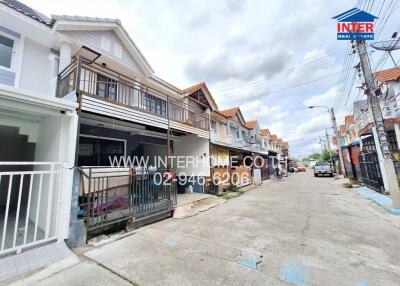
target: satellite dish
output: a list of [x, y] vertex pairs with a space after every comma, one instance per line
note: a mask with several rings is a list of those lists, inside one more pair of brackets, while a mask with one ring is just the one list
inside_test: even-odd
[[[400, 38], [396, 39], [381, 41], [373, 43], [371, 45], [374, 49], [388, 52], [389, 56], [390, 56], [395, 67], [397, 68], [397, 64], [392, 55], [391, 52], [395, 50], [399, 50], [400, 48]], [[392, 38], [398, 35], [397, 34], [397, 33], [392, 34]]]
[[376, 42], [371, 44], [371, 46], [375, 49], [383, 51], [391, 51], [400, 49], [400, 43], [399, 39], [394, 39], [392, 40], [388, 40]]

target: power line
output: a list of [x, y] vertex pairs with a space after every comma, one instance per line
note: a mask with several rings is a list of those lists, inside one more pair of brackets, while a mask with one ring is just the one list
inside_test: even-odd
[[[344, 62], [344, 69], [349, 71], [343, 75], [339, 81], [339, 87], [337, 93], [337, 95], [334, 106], [335, 106], [335, 110], [340, 111], [341, 107], [343, 106], [343, 102], [346, 102], [345, 106], [347, 106], [347, 102], [349, 101], [349, 96], [353, 88], [355, 80], [355, 76], [351, 77], [350, 76], [350, 69], [353, 65], [354, 59], [352, 52], [351, 43], [349, 43], [347, 47], [347, 51], [346, 56]], [[361, 7], [361, 1], [358, 2], [357, 6], [366, 11], [371, 11], [373, 7], [373, 1], [369, 0], [370, 1], [365, 1], [363, 7]], [[347, 93], [347, 98], [345, 97]]]
[[287, 90], [293, 88], [306, 85], [311, 83], [315, 82], [334, 76], [341, 73], [345, 72], [345, 70], [341, 70], [343, 71], [340, 71], [327, 75], [311, 80], [297, 84], [292, 85], [284, 88], [274, 90], [266, 92], [266, 93], [261, 95], [251, 96], [245, 98], [235, 99], [231, 99], [228, 101], [225, 102], [230, 102], [241, 101], [246, 100], [247, 101], [251, 99], [257, 99], [270, 94]]
[[247, 87], [251, 87], [266, 83], [270, 80], [278, 78], [282, 76], [288, 77], [287, 76], [288, 71], [291, 75], [295, 75], [305, 71], [311, 70], [317, 67], [327, 64], [335, 60], [334, 53], [331, 54], [333, 55], [325, 56], [316, 59], [309, 62], [304, 63], [300, 65], [292, 65], [285, 68], [278, 72], [265, 74], [263, 78], [259, 78], [248, 81], [240, 81], [236, 84], [231, 84], [233, 83], [226, 84], [226, 87], [218, 87], [213, 90], [216, 92], [224, 92], [231, 91], [237, 89], [241, 89]]
[[[355, 99], [356, 95], [353, 95], [354, 91], [354, 84], [356, 79], [354, 73], [351, 79], [348, 73], [343, 74], [339, 82], [339, 86], [336, 100], [334, 105], [336, 110], [340, 111], [343, 107], [347, 110], [351, 109], [351, 103], [350, 98]], [[378, 14], [378, 18], [380, 15], [383, 10], [382, 20], [379, 22], [383, 24], [381, 24], [378, 31], [378, 35], [382, 35], [382, 33], [386, 24], [396, 8], [397, 4], [399, 0], [395, 1], [393, 0], [383, 9], [385, 5], [385, 1], [383, 1]], [[346, 70], [350, 67], [348, 65], [350, 62], [353, 66], [353, 60], [352, 56], [345, 58], [344, 66]], [[365, 7], [367, 8], [366, 10], [372, 11], [374, 3], [370, 1], [369, 2], [365, 1], [363, 6], [365, 11]], [[383, 54], [377, 65], [379, 67], [383, 66], [387, 60], [388, 56]], [[360, 6], [361, 0], [358, 4], [359, 8]], [[395, 24], [390, 25], [394, 26]]]

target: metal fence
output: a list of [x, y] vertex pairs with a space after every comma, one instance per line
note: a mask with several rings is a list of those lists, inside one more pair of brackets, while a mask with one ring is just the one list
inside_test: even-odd
[[163, 170], [152, 171], [144, 169], [130, 168], [90, 167], [80, 167], [81, 179], [80, 201], [81, 217], [86, 220], [87, 230], [89, 231], [120, 222], [128, 220], [136, 220], [166, 212], [171, 211], [177, 202], [177, 182], [170, 172]]
[[48, 241], [57, 239], [59, 211], [61, 175], [61, 164], [53, 162], [0, 162], [0, 255], [16, 251], [18, 252], [22, 250]]
[[367, 152], [369, 153], [363, 152], [365, 153], [360, 153], [360, 167], [362, 176], [362, 180], [367, 186], [380, 192], [384, 191], [384, 187], [382, 177], [380, 170], [378, 156], [376, 152]]

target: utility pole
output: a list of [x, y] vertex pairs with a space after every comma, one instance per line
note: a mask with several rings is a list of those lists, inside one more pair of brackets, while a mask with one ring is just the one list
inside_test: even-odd
[[327, 142], [328, 150], [329, 150], [330, 160], [330, 165], [332, 169], [332, 172], [333, 170], [332, 166], [333, 168], [332, 153], [330, 143], [328, 132], [326, 127], [325, 129], [325, 134]]
[[337, 127], [336, 117], [335, 116], [334, 109], [330, 107], [329, 112], [330, 114], [334, 132], [337, 139], [338, 154], [339, 158], [340, 168], [339, 167], [340, 172], [344, 177], [346, 176], [345, 171], [344, 163], [343, 159], [342, 150], [340, 144], [340, 136], [339, 131]]
[[377, 150], [380, 147], [383, 157], [383, 163], [382, 165], [387, 177], [387, 191], [391, 194], [393, 205], [396, 208], [400, 208], [400, 193], [391, 153], [389, 149], [389, 144], [387, 140], [387, 134], [385, 130], [382, 112], [380, 106], [379, 98], [380, 90], [376, 85], [373, 76], [370, 65], [369, 59], [367, 54], [366, 45], [364, 40], [357, 40], [356, 43], [357, 50], [360, 60], [360, 64], [363, 74], [366, 86], [366, 90], [365, 92], [367, 96], [368, 107], [373, 119], [374, 123], [373, 129], [374, 137], [378, 139], [377, 141], [380, 146], [377, 146]]
[[321, 156], [323, 152], [325, 149], [326, 151], [326, 144], [324, 140], [323, 140], [321, 136], [318, 138], [320, 138], [321, 150]]
[[336, 118], [335, 115], [334, 110], [332, 107], [317, 105], [313, 105], [315, 106], [309, 106], [309, 108], [326, 108], [328, 111], [330, 115], [334, 132], [337, 138], [338, 144], [338, 152], [340, 165], [339, 168], [340, 172], [344, 177], [345, 175], [345, 171], [342, 153], [342, 151], [339, 144], [340, 140], [339, 141], [340, 135], [337, 126]]

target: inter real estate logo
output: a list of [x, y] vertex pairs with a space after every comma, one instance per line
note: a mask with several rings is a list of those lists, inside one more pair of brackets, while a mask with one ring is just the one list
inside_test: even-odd
[[337, 20], [337, 40], [374, 40], [374, 22], [377, 17], [362, 10], [357, 8], [353, 8], [332, 18]]

